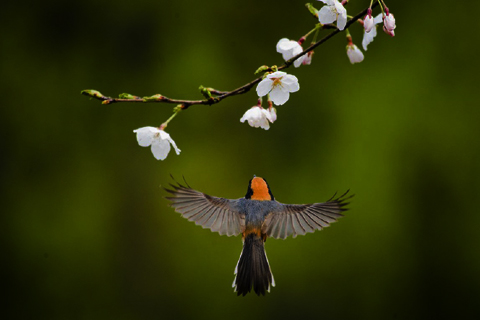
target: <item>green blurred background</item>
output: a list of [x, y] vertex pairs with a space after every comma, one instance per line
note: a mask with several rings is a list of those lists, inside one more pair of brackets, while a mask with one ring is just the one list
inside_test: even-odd
[[[215, 106], [193, 106], [173, 120], [167, 129], [182, 151], [179, 157], [172, 151], [164, 162], [156, 161], [148, 148], [138, 147], [133, 130], [145, 126], [158, 126], [170, 116], [173, 105], [153, 104], [117, 104], [105, 106], [80, 94], [82, 89], [96, 89], [112, 97], [124, 92], [142, 96], [159, 93], [173, 98], [200, 99], [199, 84], [228, 91], [254, 79], [253, 73], [259, 65], [283, 63], [274, 46], [281, 37], [298, 39], [316, 23], [300, 1], [217, 1], [185, 2], [140, 0], [134, 1], [47, 1], [5, 2], [0, 21], [2, 109], [1, 114], [2, 275], [5, 319], [248, 319], [252, 318], [391, 319], [474, 318], [479, 315], [480, 287], [480, 216], [476, 199], [480, 190], [478, 74], [478, 23], [473, 15], [480, 9], [478, 1], [455, 6], [451, 1], [387, 2], [398, 22], [395, 39], [380, 32], [360, 64], [351, 66], [345, 53], [346, 40], [341, 33], [316, 50], [312, 66], [285, 70], [299, 78], [301, 89], [283, 106], [277, 107], [278, 119], [267, 132], [238, 122], [245, 111], [256, 103], [255, 91], [228, 99]], [[334, 193], [351, 189], [355, 196], [346, 217], [326, 230], [295, 239], [267, 241], [266, 248], [277, 285], [266, 297], [237, 297], [232, 291], [233, 271], [242, 247], [240, 237], [222, 237], [185, 220], [167, 206], [162, 186], [171, 182], [170, 173], [179, 178], [184, 175], [192, 187], [212, 195], [233, 198], [243, 197], [252, 174], [267, 178], [277, 200], [286, 203], [323, 202]], [[347, 7], [349, 14], [356, 14], [368, 5], [368, 0], [354, 0]], [[359, 25], [350, 28], [355, 43], [360, 47], [363, 28]]]

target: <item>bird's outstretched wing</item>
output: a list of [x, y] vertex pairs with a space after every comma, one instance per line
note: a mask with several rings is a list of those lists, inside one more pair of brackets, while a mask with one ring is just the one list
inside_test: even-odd
[[325, 203], [318, 203], [301, 205], [289, 204], [281, 204], [280, 209], [268, 214], [262, 227], [262, 231], [267, 234], [268, 237], [284, 239], [291, 235], [295, 238], [298, 235], [304, 235], [321, 229], [328, 226], [342, 216], [341, 212], [346, 211], [347, 200], [354, 196], [345, 197], [349, 191], [334, 200], [335, 195]]
[[237, 235], [245, 230], [245, 215], [240, 213], [237, 207], [238, 200], [233, 200], [210, 196], [198, 191], [192, 189], [187, 185], [186, 187], [178, 183], [176, 185], [170, 184], [173, 189], [164, 189], [173, 195], [165, 198], [171, 201], [171, 206], [185, 218], [196, 223], [196, 224], [209, 229], [220, 234], [230, 236]]

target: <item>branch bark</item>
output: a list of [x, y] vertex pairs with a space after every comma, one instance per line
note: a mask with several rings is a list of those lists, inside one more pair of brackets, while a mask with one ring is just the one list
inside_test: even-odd
[[[102, 104], [107, 104], [124, 102], [147, 103], [153, 103], [151, 102], [174, 104], [180, 105], [183, 110], [193, 105], [212, 105], [220, 102], [228, 97], [246, 93], [255, 85], [263, 79], [263, 75], [238, 88], [231, 91], [220, 91], [212, 89], [207, 89], [211, 94], [216, 95], [202, 100], [190, 100], [172, 99], [159, 94], [148, 97], [141, 97], [125, 94], [119, 98], [114, 98], [106, 96], [95, 90], [82, 90], [82, 94], [102, 101]], [[288, 60], [284, 64], [277, 68], [277, 70], [283, 70], [291, 66], [295, 60], [306, 54], [327, 41], [334, 36], [342, 32], [340, 29], [334, 28], [336, 29], [303, 51], [303, 52]], [[344, 30], [346, 29], [366, 14], [369, 7], [367, 7], [347, 22]], [[376, 7], [378, 5], [378, 1], [374, 1], [372, 8]], [[332, 25], [325, 25], [324, 29], [331, 29]], [[264, 72], [273, 71], [272, 68], [268, 68]]]

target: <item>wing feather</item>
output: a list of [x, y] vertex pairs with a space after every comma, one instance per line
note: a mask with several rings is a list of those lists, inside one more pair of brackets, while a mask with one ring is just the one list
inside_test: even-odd
[[305, 216], [299, 213], [295, 213], [297, 216], [301, 225], [305, 231], [305, 233], [303, 234], [310, 233], [311, 233], [315, 231], [314, 227], [307, 221]]
[[196, 224], [201, 226], [206, 227], [206, 223], [211, 217], [215, 208], [216, 207], [208, 206], [204, 211], [203, 215], [198, 217], [198, 219], [196, 219]]
[[185, 218], [196, 223], [196, 224], [215, 232], [228, 235], [228, 236], [237, 235], [243, 231], [245, 227], [245, 217], [238, 206], [238, 200], [234, 200], [210, 196], [201, 192], [194, 190], [187, 186], [178, 183], [176, 184], [170, 184], [171, 189], [164, 188], [171, 196], [165, 197], [171, 202], [170, 205]]
[[342, 212], [348, 210], [344, 207], [349, 203], [345, 201], [353, 197], [353, 195], [346, 197], [348, 191], [340, 197], [334, 198], [333, 196], [328, 202], [300, 205], [280, 204], [280, 210], [276, 210], [270, 214], [265, 220], [263, 228], [269, 237], [285, 239], [289, 236], [305, 235], [307, 233], [311, 233], [316, 230], [320, 230], [328, 226], [339, 218], [343, 216]]
[[297, 215], [298, 214], [294, 213], [292, 215], [292, 223], [293, 231], [292, 235], [294, 239], [297, 235], [304, 235], [305, 233], [305, 231], [301, 225]]

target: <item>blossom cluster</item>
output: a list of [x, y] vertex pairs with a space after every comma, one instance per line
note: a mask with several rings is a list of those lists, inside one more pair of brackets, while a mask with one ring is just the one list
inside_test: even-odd
[[[290, 93], [298, 91], [299, 89], [298, 79], [293, 75], [289, 75], [283, 72], [277, 71], [267, 75], [257, 86], [257, 93], [260, 98], [267, 95], [272, 102], [276, 105], [282, 105], [288, 101]], [[377, 34], [377, 25], [383, 22], [384, 26], [384, 31], [389, 35], [394, 36], [395, 20], [393, 16], [385, 5], [385, 11], [382, 6], [382, 12], [373, 19], [371, 6], [368, 10], [364, 20], [362, 22], [365, 30], [362, 45], [366, 52], [367, 46], [372, 42]], [[306, 36], [297, 41], [291, 40], [287, 38], [283, 38], [279, 40], [276, 46], [277, 53], [280, 53], [285, 61], [295, 58], [293, 62], [294, 67], [298, 68], [302, 65], [310, 65], [312, 61], [313, 50], [303, 54], [304, 51], [302, 45], [305, 40]], [[336, 27], [340, 30], [345, 30], [347, 22], [347, 11], [344, 6], [344, 1], [340, 2], [337, 0], [317, 0], [325, 3], [320, 10], [315, 11], [321, 25], [330, 24], [336, 22]], [[261, 99], [259, 104], [253, 107], [246, 112], [240, 120], [242, 123], [246, 121], [253, 127], [258, 127], [268, 130], [270, 127], [269, 123], [275, 122], [270, 116], [274, 111], [276, 117], [276, 113], [270, 106], [268, 110], [261, 108]], [[346, 49], [347, 56], [352, 64], [364, 61], [364, 55], [360, 49], [353, 43], [351, 36], [347, 29], [346, 35], [348, 43]]]
[[[354, 44], [347, 26], [347, 11], [344, 6], [347, 0], [340, 1], [336, 0], [317, 0], [325, 4], [318, 10], [307, 4], [311, 13], [317, 17], [319, 22], [315, 28], [297, 41], [286, 38], [280, 39], [276, 46], [276, 51], [281, 54], [287, 65], [293, 64], [295, 68], [312, 63], [313, 49], [304, 50], [302, 44], [311, 33], [315, 32], [312, 44], [316, 42], [316, 37], [320, 27], [336, 23], [337, 30], [345, 30], [347, 40], [346, 53], [351, 64], [363, 62], [364, 58], [362, 51]], [[290, 98], [290, 94], [299, 91], [300, 87], [297, 77], [278, 70], [286, 67], [279, 68], [275, 67], [267, 68], [261, 70], [268, 70], [258, 84], [256, 90], [258, 97], [258, 103], [246, 111], [240, 120], [241, 123], [247, 122], [250, 126], [266, 130], [270, 129], [270, 124], [275, 122], [277, 118], [277, 112], [273, 105], [280, 106], [285, 104]], [[137, 140], [140, 146], [146, 147], [150, 146], [155, 159], [164, 160], [173, 146], [177, 154], [181, 154], [172, 138], [163, 130], [170, 119], [160, 127], [145, 127], [134, 130], [137, 135]], [[384, 32], [393, 37], [396, 26], [395, 19], [386, 6], [384, 0], [379, 0], [381, 13], [373, 18], [371, 5], [368, 9], [367, 13], [363, 20], [357, 20], [363, 25], [364, 33], [362, 44], [363, 49], [367, 52], [367, 47], [377, 35], [377, 26], [382, 23]], [[262, 106], [262, 99], [267, 96], [268, 106], [265, 110]]]

